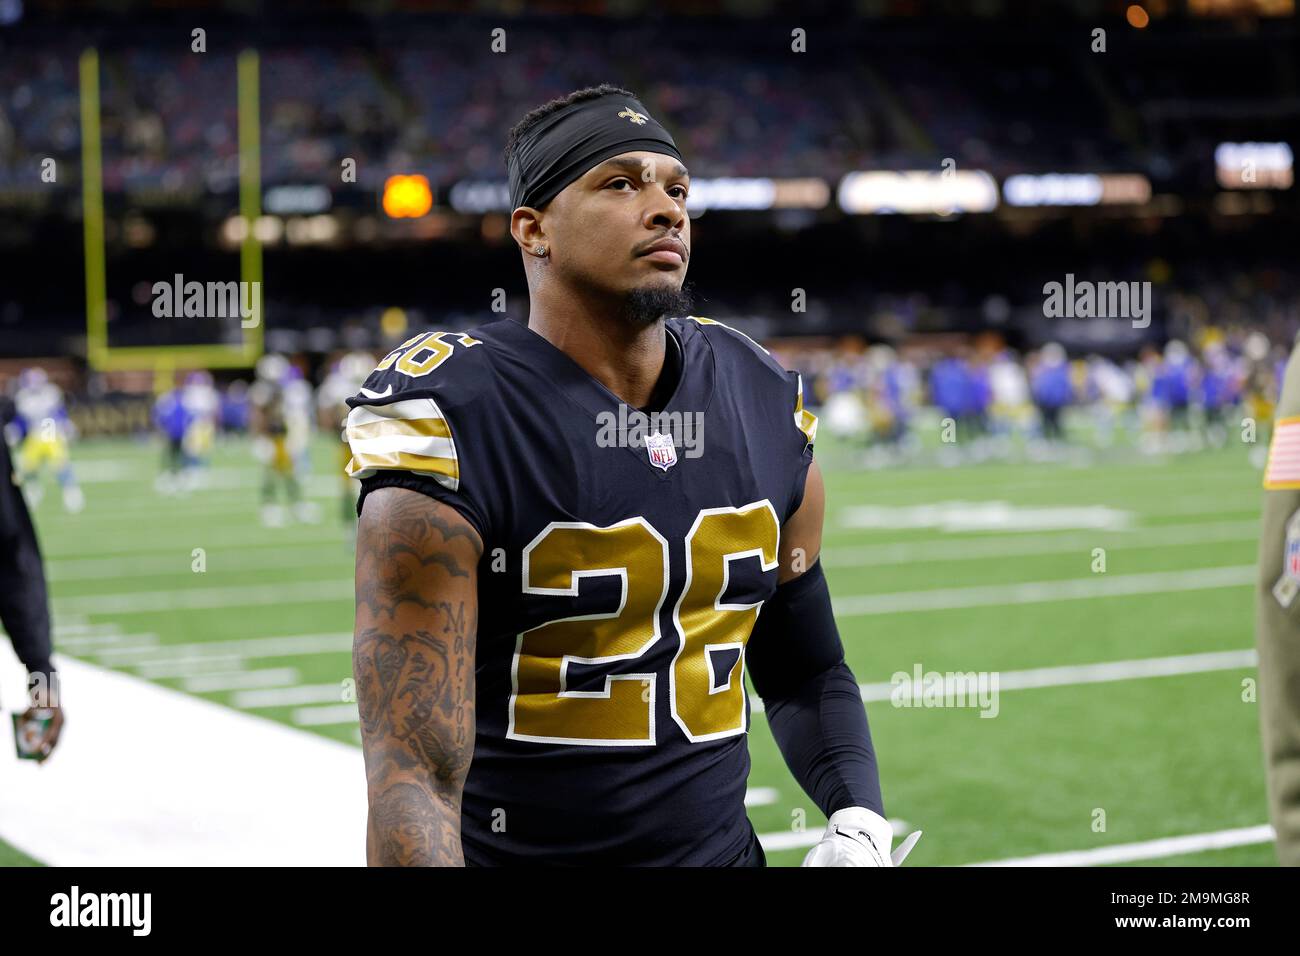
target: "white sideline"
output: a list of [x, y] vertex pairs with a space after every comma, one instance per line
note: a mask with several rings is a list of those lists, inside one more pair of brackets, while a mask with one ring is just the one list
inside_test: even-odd
[[[360, 865], [364, 863], [365, 780], [361, 749], [63, 656], [58, 657], [68, 721], [59, 748], [44, 766], [15, 758], [11, 745], [0, 745], [0, 837], [35, 859], [55, 866], [136, 865]], [[23, 670], [2, 641], [0, 668], [7, 707], [23, 697]]]

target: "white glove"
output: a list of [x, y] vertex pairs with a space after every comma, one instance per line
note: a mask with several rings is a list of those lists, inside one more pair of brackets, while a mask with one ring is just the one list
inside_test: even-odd
[[893, 833], [888, 821], [875, 812], [863, 807], [850, 807], [835, 812], [829, 819], [823, 839], [809, 851], [803, 862], [803, 867], [890, 867], [900, 865], [920, 838], [922, 831], [915, 831], [907, 837], [894, 854], [890, 855]]

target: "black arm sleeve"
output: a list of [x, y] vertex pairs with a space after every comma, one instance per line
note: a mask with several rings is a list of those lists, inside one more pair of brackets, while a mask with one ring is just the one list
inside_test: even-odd
[[827, 816], [844, 807], [862, 806], [884, 816], [878, 771], [866, 714], [856, 679], [846, 663], [820, 561], [800, 577], [778, 587], [775, 596], [764, 605], [746, 648], [747, 667], [757, 693], [762, 697], [771, 730], [781, 752], [797, 782]]
[[12, 466], [7, 445], [0, 435], [0, 623], [11, 639], [16, 654], [31, 674], [42, 673], [48, 679], [52, 672], [49, 609], [44, 571], [35, 532], [20, 489], [12, 480]]

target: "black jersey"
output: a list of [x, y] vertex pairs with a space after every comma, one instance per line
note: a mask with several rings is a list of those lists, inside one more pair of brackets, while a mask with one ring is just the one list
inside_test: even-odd
[[465, 860], [479, 864], [519, 862], [690, 865], [726, 864], [746, 852], [752, 832], [744, 811], [749, 710], [744, 683], [744, 647], [761, 606], [776, 588], [780, 529], [801, 502], [817, 419], [803, 407], [802, 381], [744, 334], [709, 319], [690, 317], [664, 323], [682, 359], [680, 379], [660, 412], [650, 415], [628, 407], [557, 347], [519, 323], [503, 319], [467, 333], [423, 332], [388, 354], [348, 404], [349, 474], [362, 479], [362, 494], [392, 483], [419, 490], [455, 508], [477, 529], [485, 546], [478, 570], [477, 735], [461, 813]]

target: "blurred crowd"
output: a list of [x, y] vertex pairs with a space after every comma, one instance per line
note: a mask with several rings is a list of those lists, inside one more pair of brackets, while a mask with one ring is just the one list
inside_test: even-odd
[[[1211, 326], [1189, 343], [1176, 339], [1122, 361], [1097, 354], [1070, 354], [1055, 341], [1023, 354], [1003, 346], [996, 335], [898, 348], [851, 339], [812, 347], [793, 339], [773, 342], [773, 354], [804, 377], [807, 400], [820, 417], [821, 434], [866, 452], [861, 464], [876, 467], [939, 456], [940, 463], [955, 464], [992, 458], [1057, 457], [1067, 449], [1124, 446], [1152, 453], [1176, 453], [1243, 442], [1251, 446], [1251, 459], [1260, 468], [1288, 353], [1256, 329]], [[312, 471], [312, 434], [338, 440], [347, 405], [377, 361], [373, 352], [338, 353], [320, 367], [316, 382], [303, 372], [307, 364], [273, 352], [259, 359], [251, 380], [240, 378], [218, 385], [205, 369], [182, 373], [153, 396], [152, 426], [163, 451], [155, 488], [162, 495], [188, 494], [204, 487], [207, 466], [218, 441], [245, 438], [261, 470], [261, 518], [268, 527], [320, 519], [302, 486]], [[18, 480], [35, 504], [50, 477], [60, 485], [64, 509], [73, 513], [85, 506], [70, 452], [77, 435], [64, 392], [40, 366], [26, 368], [0, 392], [0, 423], [14, 451]], [[354, 499], [345, 476], [347, 445], [336, 440], [328, 467], [339, 483], [341, 516], [350, 522]]]
[[[588, 20], [520, 21], [505, 28], [505, 52], [491, 50], [493, 24], [468, 20], [438, 25], [389, 23], [363, 31], [322, 30], [307, 38], [270, 32], [248, 42], [260, 50], [263, 182], [338, 182], [341, 158], [357, 159], [358, 187], [375, 188], [394, 172], [427, 174], [434, 183], [502, 175], [501, 151], [509, 122], [550, 97], [612, 79], [630, 87], [668, 123], [696, 175], [838, 176], [855, 168], [934, 168], [938, 156], [998, 174], [1056, 169], [1143, 171], [1160, 180], [1185, 174], [1212, 181], [1213, 143], [1174, 101], [1271, 101], [1285, 97], [1286, 45], [1201, 24], [1187, 37], [1171, 27], [1146, 42], [1141, 56], [1098, 57], [1069, 30], [1027, 32], [1006, 23], [918, 33], [865, 21], [811, 33], [807, 55], [793, 55], [789, 33], [746, 21], [603, 23]], [[0, 33], [0, 187], [39, 185], [32, 172], [47, 155], [66, 161], [75, 177], [79, 147], [77, 59], [84, 46], [99, 45], [105, 188], [232, 190], [237, 176], [236, 50], [214, 26], [210, 51], [195, 55], [187, 31], [141, 29], [128, 36], [69, 38], [66, 31]]]
[[1135, 358], [1119, 360], [1098, 354], [1071, 355], [1055, 341], [1023, 354], [1001, 346], [993, 336], [941, 349], [923, 346], [901, 352], [889, 346], [840, 343], [836, 348], [777, 350], [785, 363], [802, 371], [820, 405], [821, 427], [837, 437], [877, 450], [874, 460], [895, 461], [948, 445], [954, 461], [1039, 452], [1049, 454], [1067, 443], [1098, 448], [1125, 445], [1156, 453], [1178, 452], [1242, 441], [1264, 447], [1288, 354], [1257, 330], [1208, 328], [1191, 344], [1174, 338], [1161, 349], [1146, 347]]

